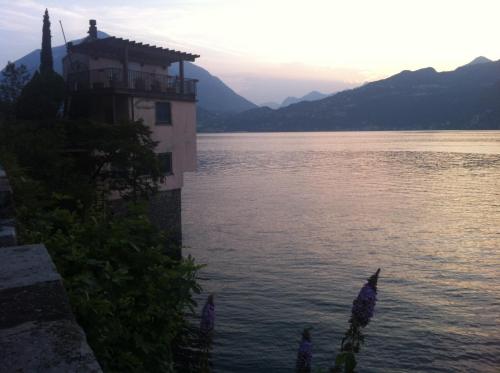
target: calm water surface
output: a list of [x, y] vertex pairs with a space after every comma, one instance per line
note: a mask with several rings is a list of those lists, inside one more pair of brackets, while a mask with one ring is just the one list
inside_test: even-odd
[[301, 329], [312, 326], [314, 349], [313, 366], [329, 366], [347, 326], [352, 301], [367, 277], [380, 267], [379, 298], [374, 319], [365, 330], [366, 343], [359, 355], [359, 372], [500, 372], [500, 132], [351, 132], [347, 133], [202, 134], [198, 139], [199, 171], [186, 177], [183, 193], [183, 225], [186, 251], [208, 265], [201, 273], [205, 292], [216, 292], [217, 328], [213, 353], [215, 372], [292, 372]]

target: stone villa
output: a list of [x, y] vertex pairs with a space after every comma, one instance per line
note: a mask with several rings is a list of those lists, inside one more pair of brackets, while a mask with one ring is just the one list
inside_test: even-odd
[[[159, 142], [157, 151], [165, 178], [159, 187], [160, 191], [151, 202], [151, 214], [154, 222], [171, 233], [175, 240], [181, 243], [181, 193], [184, 172], [196, 170], [196, 80], [184, 77], [184, 61], [194, 61], [198, 55], [178, 51], [114, 37], [98, 38], [96, 20], [90, 20], [89, 36], [78, 44], [68, 43], [68, 53], [63, 61], [63, 73], [68, 89], [68, 98], [66, 104], [66, 115], [71, 118], [83, 117], [115, 124], [125, 120], [141, 120], [151, 128], [154, 140]], [[169, 76], [169, 69], [174, 63], [178, 64], [179, 76]]]

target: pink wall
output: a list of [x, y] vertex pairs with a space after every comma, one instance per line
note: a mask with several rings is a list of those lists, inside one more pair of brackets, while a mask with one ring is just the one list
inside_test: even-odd
[[157, 149], [157, 153], [166, 152], [172, 152], [173, 168], [173, 175], [167, 176], [165, 182], [160, 185], [160, 189], [165, 190], [181, 188], [183, 185], [183, 172], [196, 171], [196, 106], [195, 102], [169, 101], [171, 105], [172, 125], [155, 125], [155, 103], [163, 100], [148, 99], [135, 97], [133, 103], [134, 120], [142, 119], [152, 130], [152, 136], [154, 140], [159, 142]]

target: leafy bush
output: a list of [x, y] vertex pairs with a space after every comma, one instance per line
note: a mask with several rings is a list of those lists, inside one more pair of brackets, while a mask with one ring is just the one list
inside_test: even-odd
[[194, 302], [191, 295], [200, 290], [195, 278], [198, 268], [191, 257], [175, 261], [164, 254], [162, 236], [150, 223], [142, 207], [135, 205], [128, 208], [127, 216], [115, 216], [111, 219], [100, 212], [93, 212], [84, 220], [75, 212], [59, 208], [38, 215], [26, 225], [21, 233], [25, 242], [44, 242], [62, 276], [78, 321], [86, 332], [88, 340], [105, 371], [173, 371], [172, 343], [185, 326], [184, 314], [188, 310], [193, 311]]

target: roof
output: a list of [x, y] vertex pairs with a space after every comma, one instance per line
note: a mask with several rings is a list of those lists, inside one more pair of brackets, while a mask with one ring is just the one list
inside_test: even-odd
[[68, 45], [69, 51], [74, 52], [89, 54], [93, 56], [99, 56], [123, 59], [127, 50], [129, 60], [143, 63], [164, 64], [168, 64], [181, 61], [193, 61], [201, 56], [193, 54], [156, 46], [147, 44], [140, 43], [126, 39], [114, 37], [109, 37], [105, 38], [92, 40], [88, 38], [78, 45]]

